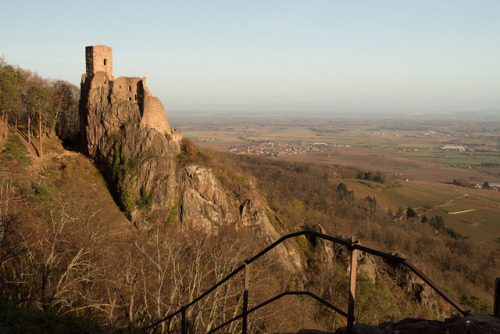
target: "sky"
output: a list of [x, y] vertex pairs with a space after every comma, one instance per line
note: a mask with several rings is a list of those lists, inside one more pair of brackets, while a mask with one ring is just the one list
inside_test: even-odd
[[78, 85], [85, 70], [84, 46], [104, 44], [113, 48], [113, 76], [146, 76], [149, 89], [163, 101], [168, 113], [186, 111], [337, 113], [369, 112], [376, 113], [422, 113], [500, 110], [500, 0], [494, 0], [255, 0], [101, 1], [0, 0], [0, 55], [7, 62], [36, 72], [44, 77], [65, 80]]

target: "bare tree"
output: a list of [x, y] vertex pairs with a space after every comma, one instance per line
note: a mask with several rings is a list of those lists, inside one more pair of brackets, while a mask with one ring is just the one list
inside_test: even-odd
[[42, 122], [43, 116], [49, 108], [49, 103], [48, 105], [49, 100], [47, 94], [45, 90], [37, 86], [33, 86], [28, 90], [27, 97], [27, 103], [28, 107], [34, 114], [38, 114], [38, 125], [39, 147], [39, 156], [41, 157], [43, 156], [42, 137], [43, 139]]

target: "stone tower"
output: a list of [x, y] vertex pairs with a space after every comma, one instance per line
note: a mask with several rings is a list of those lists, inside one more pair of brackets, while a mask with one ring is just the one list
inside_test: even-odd
[[[165, 110], [161, 101], [157, 97], [153, 96], [146, 85], [146, 78], [134, 77], [119, 77], [115, 79], [113, 76], [112, 61], [112, 48], [105, 45], [95, 45], [85, 47], [86, 67], [86, 72], [82, 77], [81, 89], [83, 100], [86, 105], [81, 111], [82, 115], [89, 115], [89, 109], [95, 108], [100, 111], [105, 110], [102, 108], [109, 108], [108, 113], [119, 111], [120, 116], [111, 123], [115, 124], [122, 121], [119, 117], [132, 116], [136, 108], [140, 115], [139, 126], [153, 128], [167, 136], [168, 139], [178, 142], [182, 137], [180, 133], [172, 133]], [[103, 92], [107, 95], [97, 98], [94, 94], [99, 95]], [[92, 148], [89, 148], [89, 152], [92, 153]], [[109, 132], [112, 129], [105, 129]], [[105, 103], [102, 101], [110, 101]]]
[[112, 48], [104, 45], [97, 45], [95, 46], [87, 46], [85, 50], [86, 58], [86, 72], [89, 77], [97, 72], [105, 72], [110, 80], [114, 80], [113, 74], [112, 59]]

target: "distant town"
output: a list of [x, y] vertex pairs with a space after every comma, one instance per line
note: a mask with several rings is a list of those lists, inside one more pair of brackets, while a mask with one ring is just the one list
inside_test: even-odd
[[329, 144], [321, 142], [315, 142], [315, 143], [299, 141], [257, 141], [252, 144], [244, 147], [231, 147], [230, 151], [237, 154], [246, 154], [264, 156], [272, 157], [289, 156], [314, 152], [320, 152], [327, 147], [343, 147], [347, 148], [351, 147], [350, 145], [336, 144]]

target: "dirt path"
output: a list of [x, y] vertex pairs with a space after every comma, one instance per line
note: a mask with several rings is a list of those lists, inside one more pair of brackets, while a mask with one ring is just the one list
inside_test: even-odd
[[448, 205], [459, 199], [465, 198], [470, 196], [469, 195], [465, 193], [463, 194], [465, 195], [460, 196], [450, 200], [450, 201], [447, 202], [436, 206], [435, 208], [437, 208]]

